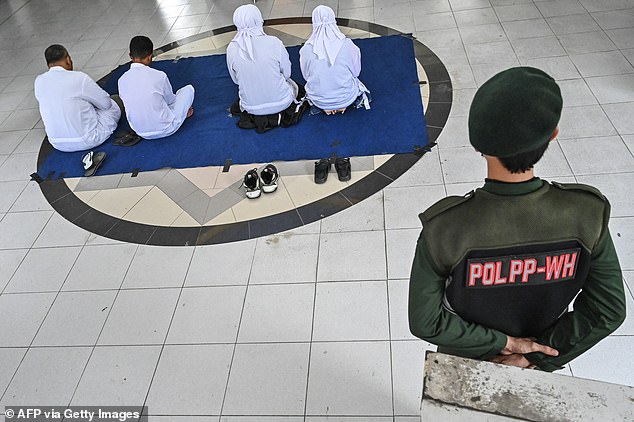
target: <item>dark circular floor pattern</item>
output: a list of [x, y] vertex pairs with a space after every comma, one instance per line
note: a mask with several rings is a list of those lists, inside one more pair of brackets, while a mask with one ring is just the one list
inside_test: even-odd
[[[40, 187], [46, 199], [57, 212], [76, 225], [96, 234], [121, 241], [142, 244], [169, 246], [186, 246], [216, 244], [250, 239], [281, 232], [302, 226], [334, 214], [365, 199], [384, 188], [404, 173], [433, 147], [447, 120], [452, 103], [452, 85], [446, 68], [437, 56], [421, 42], [414, 40], [415, 55], [427, 75], [429, 87], [429, 100], [425, 116], [429, 141], [428, 145], [412, 153], [396, 154], [365, 177], [331, 195], [291, 210], [247, 221], [207, 226], [171, 227], [143, 224], [114, 217], [93, 208], [76, 196], [63, 179], [49, 180], [40, 180]], [[337, 19], [338, 25], [372, 33], [380, 36], [395, 35], [412, 36], [381, 25], [352, 19]], [[155, 55], [162, 54], [196, 41], [235, 30], [235, 26], [227, 26], [173, 42], [155, 50]], [[311, 24], [311, 17], [268, 19], [264, 26], [298, 24]], [[52, 148], [45, 138], [39, 153], [38, 166]], [[109, 75], [99, 82], [103, 83]]]

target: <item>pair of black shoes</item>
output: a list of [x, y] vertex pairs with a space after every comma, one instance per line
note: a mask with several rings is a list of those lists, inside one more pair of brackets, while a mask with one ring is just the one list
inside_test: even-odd
[[315, 170], [314, 179], [316, 184], [322, 184], [326, 182], [328, 177], [328, 174], [334, 161], [335, 169], [336, 169], [339, 181], [349, 181], [351, 178], [351, 167], [349, 158], [337, 158], [333, 157], [329, 159], [321, 159], [315, 162]]

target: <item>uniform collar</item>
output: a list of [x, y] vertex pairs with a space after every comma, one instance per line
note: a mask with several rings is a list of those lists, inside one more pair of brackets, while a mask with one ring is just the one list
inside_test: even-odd
[[49, 68], [49, 71], [66, 71], [66, 69], [61, 66], [53, 66]]
[[132, 68], [139, 67], [145, 67], [147, 66], [141, 63], [138, 63], [134, 62], [130, 64], [131, 69]]
[[492, 179], [485, 179], [485, 184], [482, 189], [492, 194], [505, 195], [520, 195], [533, 192], [543, 187], [544, 181], [537, 177], [535, 177], [530, 180], [524, 182], [514, 183], [500, 181]]

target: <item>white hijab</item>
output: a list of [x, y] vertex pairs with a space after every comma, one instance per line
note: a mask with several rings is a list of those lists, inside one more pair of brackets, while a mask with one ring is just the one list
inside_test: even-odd
[[255, 36], [265, 35], [263, 28], [263, 20], [260, 10], [254, 5], [251, 4], [238, 7], [234, 12], [233, 17], [233, 22], [237, 29], [237, 33], [234, 37], [231, 42], [235, 42], [239, 47], [239, 53], [242, 58], [248, 60], [254, 60], [253, 51], [252, 38]]
[[339, 29], [336, 23], [334, 11], [329, 6], [319, 5], [313, 10], [312, 15], [313, 32], [306, 43], [313, 45], [313, 51], [319, 59], [327, 59], [332, 67], [345, 40], [345, 36]]

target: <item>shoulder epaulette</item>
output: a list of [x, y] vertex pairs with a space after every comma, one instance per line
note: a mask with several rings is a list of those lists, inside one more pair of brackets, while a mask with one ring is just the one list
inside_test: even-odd
[[606, 200], [605, 196], [596, 188], [592, 186], [583, 184], [573, 183], [567, 183], [551, 182], [552, 185], [560, 189], [565, 190], [574, 190], [586, 192], [590, 193], [596, 196], [603, 201], [607, 201]]
[[428, 221], [452, 208], [457, 206], [467, 201], [473, 197], [474, 191], [472, 191], [462, 196], [450, 196], [440, 200], [430, 207], [425, 211], [418, 215], [422, 222]]

